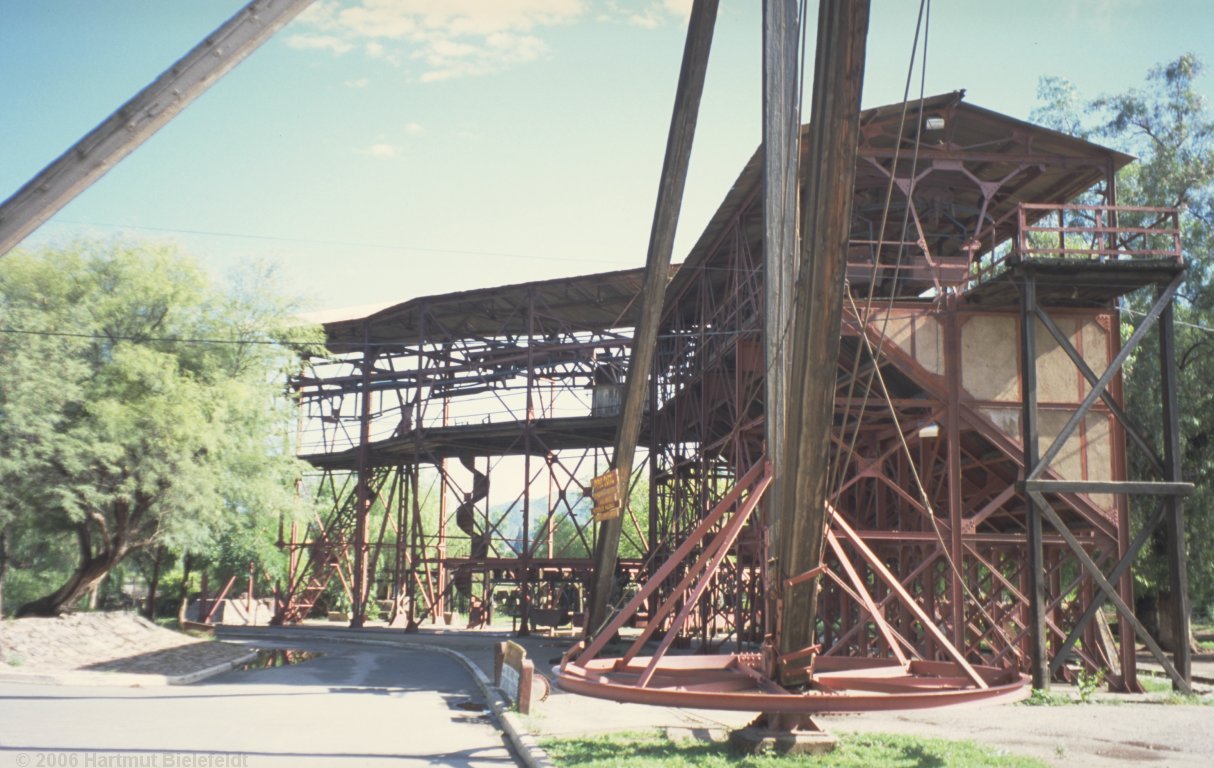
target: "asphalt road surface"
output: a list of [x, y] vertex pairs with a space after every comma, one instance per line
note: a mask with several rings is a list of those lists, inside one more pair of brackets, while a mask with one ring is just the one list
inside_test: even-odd
[[228, 673], [191, 686], [135, 688], [0, 684], [0, 765], [27, 768], [185, 768], [245, 768], [249, 766], [466, 766], [470, 768], [503, 768], [516, 765], [469, 674], [455, 659], [429, 651], [319, 641], [293, 644], [323, 655], [294, 665]]

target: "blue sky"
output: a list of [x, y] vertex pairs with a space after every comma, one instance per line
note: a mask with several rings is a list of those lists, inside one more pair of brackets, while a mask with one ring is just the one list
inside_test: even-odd
[[[67, 243], [76, 237], [124, 235], [177, 242], [218, 273], [247, 258], [280, 263], [285, 290], [304, 295], [318, 309], [377, 303], [454, 290], [642, 265], [684, 36], [686, 0], [319, 0], [316, 4], [30, 238], [26, 244]], [[0, 0], [0, 197], [4, 199], [244, 4], [239, 0]], [[1063, 75], [1088, 97], [1142, 85], [1148, 68], [1190, 50], [1214, 67], [1214, 4], [1205, 0], [934, 0], [928, 38], [927, 93], [966, 89], [971, 102], [1022, 118], [1033, 108], [1039, 76]], [[722, 0], [675, 259], [690, 247], [760, 138], [760, 3], [756, 0]], [[918, 4], [917, 0], [874, 0], [864, 101], [868, 107], [901, 100]]]

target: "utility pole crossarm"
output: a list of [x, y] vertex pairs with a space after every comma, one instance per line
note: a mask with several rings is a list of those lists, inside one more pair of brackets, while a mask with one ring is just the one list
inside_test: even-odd
[[309, 5], [313, 0], [252, 0], [156, 79], [68, 149], [0, 205], [0, 255], [5, 254], [139, 146]]

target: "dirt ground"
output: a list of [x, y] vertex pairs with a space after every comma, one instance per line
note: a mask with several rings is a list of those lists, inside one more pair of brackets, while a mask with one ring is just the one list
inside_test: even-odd
[[881, 732], [969, 740], [1012, 753], [1031, 755], [1056, 766], [1127, 766], [1153, 763], [1162, 766], [1187, 766], [1207, 768], [1214, 763], [1214, 706], [1153, 703], [1137, 696], [1135, 701], [1105, 699], [1105, 703], [1035, 706], [1020, 704], [984, 707], [957, 707], [931, 711], [832, 716], [819, 719], [822, 726], [833, 732]]
[[28, 618], [0, 621], [0, 674], [79, 671], [137, 673], [175, 676], [214, 666], [248, 653], [246, 649], [188, 635], [161, 627], [134, 613], [122, 612], [93, 612], [67, 615], [55, 618]]

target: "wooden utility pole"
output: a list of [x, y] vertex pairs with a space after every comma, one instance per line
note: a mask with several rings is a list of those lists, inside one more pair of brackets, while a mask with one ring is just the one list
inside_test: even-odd
[[[784, 427], [787, 413], [788, 345], [792, 331], [792, 295], [796, 277], [800, 120], [800, 92], [798, 51], [800, 38], [799, 0], [765, 0], [763, 19], [763, 181], [764, 243], [765, 427], [766, 455], [773, 468], [773, 480], [764, 497], [764, 521], [769, 543], [779, 539], [779, 517], [786, 480], [785, 471]], [[772, 632], [778, 590], [770, 590], [765, 614], [766, 632]]]
[[[808, 143], [808, 171], [805, 190], [800, 264], [797, 273], [791, 354], [783, 499], [779, 515], [776, 572], [781, 578], [774, 587], [780, 591], [775, 643], [779, 660], [815, 644], [817, 579], [789, 585], [787, 580], [816, 568], [821, 562], [825, 528], [828, 467], [845, 273], [859, 132], [859, 120], [870, 0], [824, 0], [820, 3]], [[778, 665], [780, 682], [787, 685], [805, 680], [809, 656]]]
[[252, 0], [156, 79], [63, 153], [0, 206], [0, 255], [4, 254], [133, 151], [308, 6], [313, 0]]
[[[691, 13], [649, 243], [644, 280], [640, 296], [639, 314], [631, 347], [629, 367], [611, 467], [617, 470], [621, 508], [626, 507], [629, 482], [646, 402], [649, 398], [648, 383], [655, 353], [658, 325], [661, 317], [670, 264], [718, 6], [717, 0], [695, 0]], [[595, 570], [586, 628], [587, 636], [593, 636], [606, 621], [617, 561], [623, 509], [618, 515], [601, 520], [595, 551]]]

